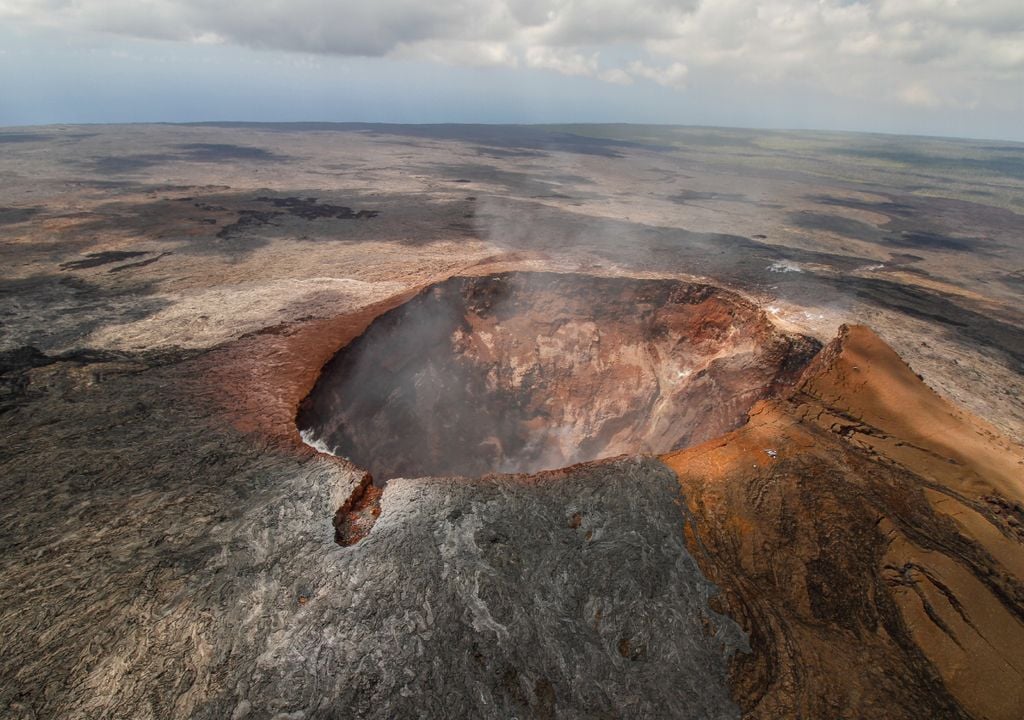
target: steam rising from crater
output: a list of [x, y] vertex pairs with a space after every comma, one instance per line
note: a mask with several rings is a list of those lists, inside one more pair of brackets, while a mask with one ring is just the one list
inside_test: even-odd
[[716, 437], [742, 424], [751, 406], [794, 378], [819, 347], [813, 340], [780, 334], [760, 310], [738, 296], [709, 286], [672, 281], [596, 277], [576, 274], [508, 273], [485, 277], [458, 277], [434, 286], [374, 322], [363, 335], [337, 353], [300, 409], [297, 423], [307, 443], [326, 447], [370, 471], [379, 482], [396, 477], [478, 475], [494, 472], [535, 472], [620, 454], [663, 453]]

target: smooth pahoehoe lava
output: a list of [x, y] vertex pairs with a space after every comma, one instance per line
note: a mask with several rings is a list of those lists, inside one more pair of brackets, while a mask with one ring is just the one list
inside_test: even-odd
[[397, 477], [478, 476], [489, 473], [530, 473], [621, 454], [663, 453], [714, 438], [743, 424], [750, 407], [793, 381], [821, 346], [814, 339], [781, 333], [757, 307], [736, 294], [710, 286], [670, 280], [595, 277], [590, 275], [521, 272], [477, 277], [455, 277], [425, 289], [411, 300], [376, 319], [364, 334], [336, 353], [299, 409], [297, 423], [306, 439], [370, 471], [378, 484]]

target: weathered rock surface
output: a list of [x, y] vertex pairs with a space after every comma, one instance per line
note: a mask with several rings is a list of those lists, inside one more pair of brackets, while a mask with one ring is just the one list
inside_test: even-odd
[[[0, 631], [8, 641], [0, 665], [5, 717], [425, 717], [739, 717], [726, 683], [727, 659], [747, 644], [734, 623], [707, 608], [714, 591], [685, 549], [678, 485], [670, 471], [654, 460], [627, 460], [538, 478], [502, 477], [479, 481], [395, 480], [389, 486], [371, 536], [349, 549], [336, 546], [330, 529], [333, 503], [354, 489], [357, 476], [337, 461], [273, 444], [259, 448], [229, 425], [198, 377], [207, 357], [169, 364], [56, 363], [26, 370], [30, 395], [5, 414], [5, 467], [17, 460], [22, 482], [6, 485], [2, 497], [3, 554]], [[55, 478], [51, 468], [67, 463], [76, 472]], [[166, 426], [188, 429], [168, 437]]]

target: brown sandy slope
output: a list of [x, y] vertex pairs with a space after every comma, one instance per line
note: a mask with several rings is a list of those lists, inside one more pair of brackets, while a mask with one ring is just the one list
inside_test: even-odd
[[935, 394], [869, 328], [844, 325], [838, 338], [820, 354], [788, 397], [755, 406], [749, 424], [716, 440], [664, 457], [677, 474], [695, 521], [688, 526], [689, 542], [707, 575], [722, 588], [721, 605], [751, 634], [752, 654], [738, 656], [731, 669], [734, 693], [746, 717], [1024, 718], [1024, 453], [979, 419], [955, 408]]

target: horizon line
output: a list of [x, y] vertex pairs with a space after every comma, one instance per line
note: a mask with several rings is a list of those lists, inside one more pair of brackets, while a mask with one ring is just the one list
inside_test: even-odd
[[893, 138], [906, 138], [976, 142], [997, 142], [1016, 145], [1024, 145], [1024, 140], [1016, 140], [994, 136], [969, 136], [873, 130], [846, 130], [806, 127], [759, 127], [739, 125], [716, 125], [673, 123], [613, 121], [509, 122], [471, 122], [461, 121], [439, 122], [406, 122], [351, 120], [235, 120], [235, 119], [181, 121], [165, 120], [85, 122], [64, 121], [31, 123], [14, 125], [0, 124], [0, 130], [34, 129], [51, 127], [74, 126], [104, 127], [157, 125], [214, 127], [221, 126], [279, 126], [283, 125], [304, 126], [382, 126], [405, 127], [491, 127], [552, 128], [565, 126], [678, 128], [708, 130], [741, 131], [763, 133], [793, 133], [877, 136]]

